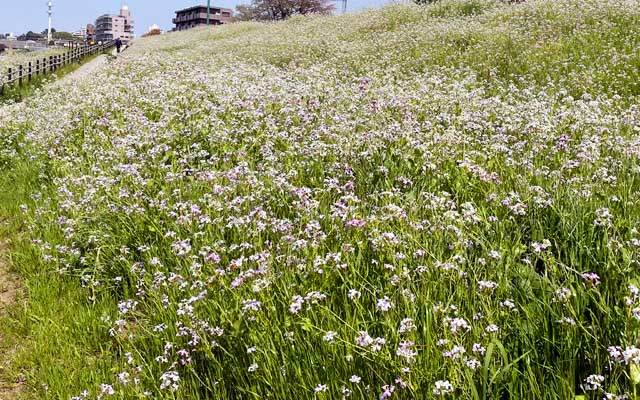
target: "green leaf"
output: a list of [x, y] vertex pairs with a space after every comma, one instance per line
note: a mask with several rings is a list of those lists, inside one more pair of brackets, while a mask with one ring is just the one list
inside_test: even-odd
[[313, 325], [310, 319], [306, 318], [305, 317], [302, 321], [301, 327], [304, 331], [309, 332], [313, 330]]
[[630, 375], [633, 382], [636, 385], [640, 384], [640, 366], [631, 363], [630, 368]]

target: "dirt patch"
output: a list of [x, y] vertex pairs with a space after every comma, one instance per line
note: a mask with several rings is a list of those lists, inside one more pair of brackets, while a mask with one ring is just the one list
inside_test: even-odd
[[[18, 399], [23, 387], [23, 382], [12, 379], [6, 373], [8, 365], [15, 350], [14, 346], [9, 342], [10, 338], [7, 338], [2, 330], [2, 325], [0, 325], [0, 399], [5, 400], [11, 400]], [[7, 242], [0, 239], [0, 318], [4, 317], [8, 307], [15, 302], [21, 290], [20, 284], [16, 277], [10, 271], [6, 259], [8, 248]]]
[[10, 272], [6, 260], [6, 255], [8, 250], [8, 246], [6, 242], [0, 239], [0, 315], [4, 313], [8, 305], [12, 304], [15, 300], [20, 290], [20, 284]]

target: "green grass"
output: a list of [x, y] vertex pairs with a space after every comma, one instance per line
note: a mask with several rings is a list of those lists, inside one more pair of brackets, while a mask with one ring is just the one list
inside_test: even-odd
[[21, 214], [19, 206], [25, 199], [27, 193], [39, 181], [31, 169], [16, 168], [0, 177], [0, 218], [10, 217], [8, 226], [3, 225], [2, 236], [11, 238], [10, 265], [23, 279], [23, 292], [19, 301], [9, 309], [8, 317], [0, 319], [0, 327], [4, 337], [17, 340], [3, 342], [0, 348], [7, 350], [17, 344], [18, 350], [11, 353], [11, 364], [16, 367], [8, 372], [13, 381], [25, 379], [29, 382], [39, 382], [36, 387], [28, 387], [21, 395], [25, 398], [34, 398], [34, 390], [40, 393], [36, 398], [64, 399], [80, 383], [86, 384], [108, 377], [116, 355], [107, 340], [108, 334], [99, 323], [103, 311], [114, 306], [110, 298], [90, 299], [76, 282], [64, 279], [44, 267], [40, 256], [32, 249], [31, 244], [24, 234], [25, 220], [14, 217]]

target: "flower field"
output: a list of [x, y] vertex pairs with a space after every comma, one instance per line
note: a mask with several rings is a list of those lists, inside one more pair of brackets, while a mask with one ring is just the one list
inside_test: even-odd
[[340, 17], [297, 17], [279, 24], [240, 23], [142, 39], [96, 75], [45, 88], [23, 103], [0, 109], [0, 203], [21, 230], [11, 260], [25, 274], [29, 300], [5, 328], [27, 339], [14, 361], [36, 399], [574, 399], [634, 399], [640, 382], [640, 51], [640, 2], [628, 0], [536, 0], [514, 5], [484, 0], [447, 0], [431, 6], [398, 5]]

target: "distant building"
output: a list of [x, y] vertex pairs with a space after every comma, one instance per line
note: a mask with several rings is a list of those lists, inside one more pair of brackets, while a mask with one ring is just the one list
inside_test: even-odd
[[[179, 31], [193, 28], [197, 26], [206, 25], [207, 21], [207, 6], [196, 6], [177, 11], [176, 12], [176, 17], [172, 20], [175, 25], [174, 31]], [[219, 25], [231, 22], [233, 14], [233, 10], [225, 8], [211, 7], [210, 10], [210, 25]]]
[[153, 24], [146, 33], [141, 36], [143, 37], [147, 37], [151, 36], [160, 35], [162, 32], [159, 26], [155, 24]]
[[82, 28], [77, 31], [73, 33], [73, 37], [81, 39], [86, 39], [87, 35], [87, 31], [86, 27], [84, 28]]
[[86, 40], [89, 42], [91, 42], [95, 40], [95, 26], [92, 24], [87, 24], [86, 29]]
[[104, 42], [115, 39], [120, 38], [124, 44], [128, 44], [133, 39], [134, 25], [129, 8], [125, 5], [123, 5], [119, 15], [112, 15], [106, 14], [98, 17], [95, 23], [95, 41], [100, 42]]

